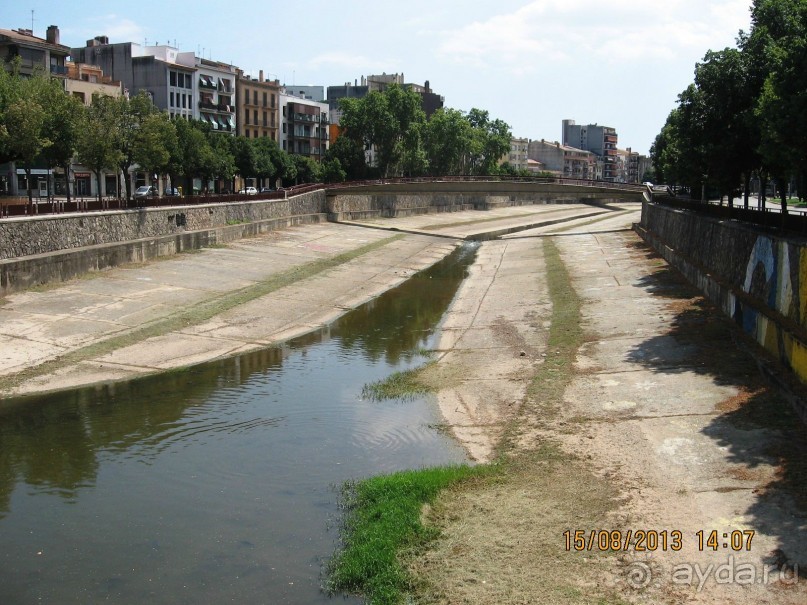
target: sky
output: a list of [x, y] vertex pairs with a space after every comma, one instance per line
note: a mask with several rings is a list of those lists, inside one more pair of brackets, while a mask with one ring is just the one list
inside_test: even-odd
[[107, 35], [111, 42], [164, 43], [239, 67], [257, 78], [258, 70], [289, 85], [341, 85], [371, 74], [404, 73], [405, 81], [422, 84], [428, 79], [433, 91], [444, 96], [446, 106], [465, 111], [477, 107], [510, 124], [514, 136], [560, 141], [562, 119], [615, 127], [620, 147], [646, 154], [676, 102], [677, 95], [693, 81], [695, 64], [709, 51], [736, 45], [737, 32], [749, 29], [751, 0], [432, 0], [382, 1], [353, 0], [241, 1], [231, 4], [198, 0], [192, 4], [149, 0], [92, 2], [93, 11], [62, 0], [0, 0], [0, 29], [32, 28], [42, 38], [48, 25], [58, 25], [62, 44], [76, 48], [97, 35]]

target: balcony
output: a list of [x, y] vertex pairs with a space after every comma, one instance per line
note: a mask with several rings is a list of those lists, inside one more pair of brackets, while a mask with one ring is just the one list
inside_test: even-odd
[[206, 89], [216, 90], [217, 86], [215, 82], [211, 76], [203, 75], [200, 74], [199, 79], [199, 88]]
[[50, 73], [54, 75], [65, 76], [68, 74], [68, 68], [64, 66], [56, 65], [52, 64], [50, 67]]

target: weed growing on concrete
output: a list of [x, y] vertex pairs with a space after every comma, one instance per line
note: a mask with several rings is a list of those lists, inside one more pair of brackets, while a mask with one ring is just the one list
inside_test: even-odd
[[344, 546], [329, 563], [327, 589], [331, 592], [362, 593], [370, 604], [399, 604], [411, 586], [408, 572], [402, 567], [398, 554], [405, 550], [420, 549], [438, 535], [438, 529], [421, 523], [421, 515], [424, 505], [431, 505], [440, 491], [474, 477], [483, 477], [491, 472], [489, 467], [471, 467], [463, 465], [400, 472], [345, 485], [342, 502], [346, 510], [343, 532]]
[[420, 374], [424, 368], [436, 362], [430, 362], [424, 367], [396, 372], [384, 379], [363, 385], [362, 397], [373, 401], [394, 400], [409, 400], [419, 395], [425, 394], [435, 391], [432, 387], [426, 384], [419, 379]]

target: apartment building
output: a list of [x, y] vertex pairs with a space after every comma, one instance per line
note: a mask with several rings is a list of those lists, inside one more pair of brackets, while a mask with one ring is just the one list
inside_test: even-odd
[[99, 66], [109, 76], [122, 82], [126, 93], [134, 96], [145, 90], [157, 107], [175, 116], [198, 119], [208, 123], [213, 131], [231, 134], [236, 132], [235, 90], [236, 68], [228, 64], [199, 57], [192, 52], [182, 52], [168, 45], [142, 46], [132, 42], [110, 44], [107, 36], [97, 36], [84, 47], [71, 49], [70, 53], [75, 61]]
[[328, 104], [286, 94], [281, 92], [279, 96], [280, 101], [281, 121], [280, 143], [282, 150], [295, 154], [308, 156], [320, 160], [329, 146], [329, 115]]
[[597, 124], [577, 125], [574, 120], [568, 119], [562, 121], [562, 144], [591, 152], [601, 158], [602, 172], [601, 179], [608, 181], [614, 181], [618, 178], [617, 151], [618, 136], [614, 128]]
[[52, 25], [48, 27], [45, 39], [34, 36], [32, 29], [22, 29], [12, 30], [0, 29], [0, 58], [6, 66], [10, 66], [15, 59], [19, 58], [19, 73], [23, 76], [30, 76], [37, 70], [43, 70], [55, 76], [67, 76], [66, 62], [71, 50], [66, 46], [60, 44], [60, 34], [58, 26]]
[[543, 170], [550, 172], [562, 177], [585, 179], [590, 180], [595, 178], [597, 173], [597, 157], [594, 153], [559, 143], [542, 140], [529, 141], [528, 148], [528, 159], [540, 162], [543, 166]]
[[327, 101], [332, 112], [332, 117], [337, 124], [340, 116], [338, 109], [339, 100], [343, 98], [363, 98], [373, 91], [382, 92], [392, 84], [396, 84], [406, 89], [415, 90], [421, 97], [422, 107], [428, 118], [444, 105], [444, 97], [432, 91], [428, 80], [422, 85], [404, 82], [404, 74], [385, 74], [378, 75], [362, 76], [360, 81], [355, 79], [353, 85], [349, 82], [339, 86], [328, 86], [327, 91]]
[[528, 170], [528, 164], [529, 138], [519, 138], [513, 137], [511, 140], [510, 150], [503, 160], [508, 162], [513, 167], [518, 170]]
[[265, 80], [263, 70], [260, 70], [258, 78], [253, 78], [237, 69], [236, 88], [237, 134], [250, 138], [268, 137], [280, 144], [279, 133], [279, 111], [280, 105], [279, 100], [281, 89], [278, 80]]
[[[69, 48], [60, 44], [59, 27], [52, 25], [47, 28], [46, 38], [35, 37], [31, 29], [6, 30], [0, 28], [0, 62], [9, 70], [14, 62], [18, 62], [20, 76], [29, 77], [38, 71], [48, 73], [57, 78], [65, 78], [67, 74], [66, 62], [70, 53]], [[0, 194], [27, 195], [28, 182], [25, 170], [18, 167], [14, 162], [0, 163]], [[42, 192], [47, 195], [49, 181], [53, 173], [42, 162], [31, 168], [31, 188], [38, 195]]]

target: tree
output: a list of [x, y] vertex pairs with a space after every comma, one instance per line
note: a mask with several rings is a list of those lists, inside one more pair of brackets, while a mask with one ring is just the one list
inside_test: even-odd
[[410, 166], [417, 165], [421, 153], [420, 149], [421, 141], [418, 130], [425, 121], [425, 114], [422, 109], [420, 96], [412, 90], [406, 90], [397, 85], [391, 85], [383, 93], [374, 91], [361, 99], [340, 99], [340, 107], [342, 114], [340, 125], [344, 131], [343, 136], [348, 136], [363, 149], [375, 148], [378, 168], [383, 176], [403, 173], [405, 157]]
[[6, 146], [11, 156], [22, 162], [27, 177], [27, 192], [29, 206], [33, 205], [31, 182], [31, 169], [33, 164], [40, 152], [51, 144], [44, 131], [44, 127], [46, 120], [46, 111], [33, 96], [23, 95], [8, 104], [6, 111], [6, 119], [9, 126]]
[[325, 161], [338, 161], [341, 167], [345, 172], [345, 180], [359, 180], [367, 177], [367, 167], [363, 144], [346, 135], [338, 136], [331, 144], [325, 155]]
[[322, 181], [326, 183], [343, 182], [347, 179], [347, 173], [342, 167], [340, 161], [336, 158], [322, 160], [321, 169], [321, 175]]
[[320, 167], [319, 163], [307, 156], [292, 154], [291, 159], [296, 169], [296, 174], [295, 183], [314, 183], [321, 182], [320, 173]]
[[67, 203], [71, 201], [71, 192], [70, 187], [71, 177], [70, 173], [72, 161], [76, 150], [85, 107], [78, 99], [65, 93], [55, 79], [45, 91], [46, 96], [44, 105], [47, 109], [46, 121], [44, 126], [47, 137], [51, 141], [51, 145], [45, 148], [43, 155], [49, 168], [61, 167], [64, 173], [66, 187]]
[[255, 174], [263, 186], [268, 178], [271, 184], [270, 186], [274, 186], [273, 180], [278, 170], [278, 163], [283, 163], [277, 161], [282, 152], [275, 141], [268, 137], [262, 137], [258, 138], [248, 139], [255, 155]]
[[760, 151], [764, 168], [774, 176], [779, 184], [783, 214], [787, 207], [787, 179], [794, 174], [803, 175], [807, 169], [807, 63], [807, 0], [756, 0], [752, 8], [752, 26], [750, 34], [740, 37], [743, 50], [749, 57], [749, 62], [756, 67], [751, 74], [753, 84], [760, 87], [754, 112], [760, 126]]
[[134, 142], [132, 146], [132, 161], [149, 175], [154, 174], [161, 175], [168, 172], [171, 159], [171, 151], [177, 148], [178, 142], [176, 129], [174, 124], [166, 112], [154, 112], [145, 116], [138, 129], [134, 134]]
[[702, 63], [696, 64], [695, 85], [699, 96], [701, 137], [707, 174], [718, 187], [721, 195], [726, 194], [731, 205], [734, 191], [742, 181], [746, 191], [745, 203], [747, 207], [747, 194], [751, 171], [759, 165], [759, 158], [755, 151], [759, 144], [755, 137], [756, 131], [753, 127], [753, 112], [755, 99], [748, 84], [748, 73], [745, 56], [737, 49], [728, 48], [718, 52], [708, 51]]
[[449, 108], [441, 108], [432, 115], [425, 128], [425, 151], [430, 172], [433, 176], [441, 176], [455, 174], [461, 174], [474, 137], [471, 124], [460, 110]]
[[76, 149], [78, 161], [92, 171], [96, 177], [98, 199], [101, 201], [101, 172], [107, 170], [114, 170], [121, 162], [122, 153], [117, 142], [119, 137], [117, 130], [120, 125], [115, 101], [112, 97], [100, 96], [95, 95], [92, 102], [80, 119]]
[[500, 159], [509, 152], [512, 136], [509, 125], [500, 119], [490, 120], [488, 111], [472, 108], [467, 117], [468, 121], [472, 127], [473, 139], [469, 149], [469, 173], [483, 175], [495, 174]]
[[130, 169], [137, 163], [135, 158], [138, 141], [139, 131], [147, 117], [159, 111], [153, 104], [150, 97], [142, 90], [138, 95], [128, 98], [123, 96], [114, 98], [111, 104], [117, 124], [114, 133], [114, 141], [120, 153], [119, 158], [118, 168], [124, 176], [125, 182], [125, 194], [126, 200], [131, 200], [131, 188]]

